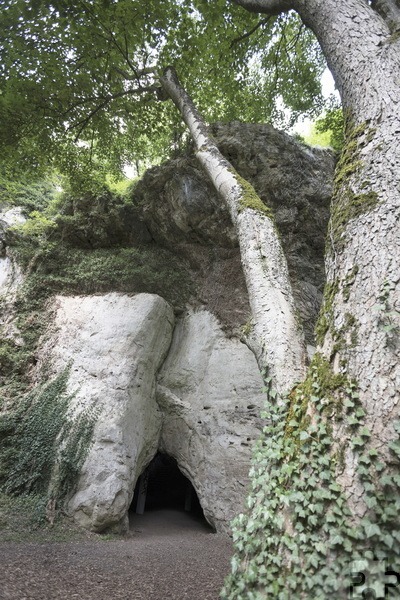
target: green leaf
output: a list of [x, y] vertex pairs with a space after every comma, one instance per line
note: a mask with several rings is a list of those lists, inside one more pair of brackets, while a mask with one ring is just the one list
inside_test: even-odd
[[336, 492], [341, 492], [342, 488], [341, 487], [338, 483], [334, 482], [333, 483], [329, 485], [329, 489]]
[[364, 528], [366, 536], [370, 538], [376, 535], [378, 536], [381, 535], [381, 531], [378, 525], [376, 524], [368, 522], [364, 524]]
[[386, 534], [383, 538], [383, 540], [386, 546], [390, 547], [388, 548], [393, 548], [394, 543], [394, 539], [392, 535], [388, 534]]
[[338, 534], [329, 539], [329, 544], [333, 546], [338, 545], [342, 545], [344, 541], [344, 538], [340, 535]]
[[371, 435], [371, 434], [370, 430], [366, 427], [362, 427], [360, 431], [359, 430], [359, 435], [362, 437], [370, 437]]
[[354, 401], [348, 398], [346, 398], [343, 402], [343, 406], [347, 409], [353, 408], [355, 405]]
[[367, 506], [371, 509], [376, 507], [378, 505], [376, 497], [372, 496], [374, 497], [367, 497], [365, 501]]
[[365, 440], [360, 437], [357, 437], [352, 440], [352, 445], [358, 447], [363, 447], [365, 444]]

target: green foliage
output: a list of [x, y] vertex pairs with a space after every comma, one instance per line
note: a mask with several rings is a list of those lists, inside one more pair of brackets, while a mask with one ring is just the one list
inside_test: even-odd
[[24, 224], [13, 226], [12, 231], [14, 232], [28, 238], [41, 238], [48, 235], [51, 229], [56, 227], [54, 221], [45, 214], [39, 211], [35, 210], [29, 214], [29, 218]]
[[[87, 540], [96, 535], [96, 543], [100, 540], [98, 534], [92, 534], [76, 525], [64, 515], [58, 513], [56, 521], [52, 524], [45, 522], [46, 506], [46, 497], [32, 494], [15, 497], [0, 492], [0, 536], [2, 542], [53, 542]], [[100, 539], [105, 539], [102, 535]]]
[[311, 124], [310, 129], [302, 135], [300, 137], [300, 141], [307, 144], [311, 146], [315, 146], [326, 147], [332, 146], [331, 139], [332, 136], [331, 131], [320, 131], [317, 127], [318, 121]]
[[263, 20], [235, 5], [221, 0], [212, 3], [199, 0], [157, 2], [153, 1], [121, 0], [114, 2], [86, 0], [76, 5], [62, 1], [27, 3], [23, 0], [7, 0], [3, 3], [0, 30], [1, 85], [0, 90], [0, 159], [24, 172], [50, 167], [69, 174], [76, 185], [84, 185], [95, 169], [102, 182], [110, 171], [119, 173], [125, 164], [162, 156], [181, 140], [184, 128], [172, 103], [157, 101], [157, 71], [170, 64], [175, 66], [184, 84], [209, 121], [240, 119], [250, 121], [274, 121], [280, 125], [285, 119], [284, 107], [291, 107], [293, 120], [301, 113], [315, 114], [321, 110], [320, 75], [324, 67], [322, 56], [315, 38], [294, 13]]
[[[42, 496], [37, 496], [33, 494], [26, 496], [15, 497], [0, 492], [0, 528], [2, 541], [8, 541], [8, 537], [13, 540], [22, 541], [28, 532], [36, 530], [44, 525], [45, 515], [45, 498]], [[18, 528], [20, 530], [18, 536]]]
[[[387, 459], [369, 444], [370, 433], [365, 424], [367, 416], [360, 403], [356, 385], [343, 375], [332, 374], [328, 362], [317, 354], [312, 363], [306, 382], [293, 391], [290, 398], [278, 399], [270, 387], [270, 379], [265, 383], [268, 397], [265, 415], [267, 424], [255, 450], [251, 472], [251, 490], [247, 503], [248, 510], [233, 521], [234, 556], [232, 560], [232, 572], [226, 581], [221, 596], [224, 600], [275, 598], [282, 600], [315, 598], [321, 600], [347, 597], [351, 564], [362, 559], [367, 573], [374, 560], [396, 565], [400, 551], [400, 528], [397, 516], [400, 487], [400, 423], [395, 423], [395, 436], [390, 446], [392, 455]], [[357, 481], [365, 495], [366, 512], [361, 520], [354, 515], [349, 500], [338, 482], [338, 475], [342, 472], [344, 454], [354, 456]], [[332, 411], [332, 397], [341, 397], [342, 411]], [[342, 432], [340, 442], [334, 439], [332, 432], [340, 424]]]
[[325, 112], [324, 116], [317, 119], [315, 126], [316, 132], [328, 136], [328, 142], [331, 147], [338, 152], [342, 151], [344, 144], [344, 121], [343, 112], [340, 107], [332, 107]]
[[40, 211], [47, 207], [58, 195], [58, 188], [59, 182], [54, 175], [48, 174], [44, 177], [39, 179], [30, 179], [19, 173], [17, 178], [14, 173], [6, 172], [5, 169], [0, 170], [0, 205], [13, 206], [22, 207], [26, 213], [34, 211]]
[[3, 492], [13, 495], [34, 495], [42, 499], [42, 509], [50, 498], [60, 502], [67, 494], [71, 493], [89, 448], [98, 411], [86, 409], [75, 417], [68, 412], [71, 398], [66, 392], [66, 385], [68, 377], [68, 369], [54, 379], [30, 392], [19, 399], [14, 410], [2, 413], [0, 417], [0, 487]]
[[43, 298], [29, 295], [32, 291], [28, 280], [23, 288], [19, 293], [16, 302], [15, 307], [18, 312], [15, 323], [21, 335], [16, 339], [3, 337], [0, 340], [0, 410], [7, 402], [17, 403], [20, 396], [26, 389], [29, 383], [29, 376], [30, 370], [35, 360], [34, 354], [38, 340], [44, 329], [45, 325], [43, 311]]
[[[133, 202], [124, 197], [103, 189], [99, 195], [88, 193], [79, 195], [65, 194], [44, 213], [32, 213], [24, 225], [13, 229], [16, 234], [13, 249], [16, 256], [27, 275], [21, 296], [42, 301], [51, 294], [58, 293], [88, 294], [113, 291], [138, 293], [142, 292], [157, 293], [174, 304], [180, 304], [186, 300], [191, 290], [191, 280], [184, 263], [167, 250], [158, 247], [148, 241], [145, 245], [142, 240], [144, 230]], [[21, 301], [20, 310], [24, 307]]]
[[91, 250], [70, 247], [64, 244], [51, 244], [45, 248], [41, 260], [37, 262], [35, 271], [31, 273], [25, 288], [26, 292], [42, 298], [55, 293], [90, 294], [114, 291], [129, 293], [158, 293], [170, 302], [179, 303], [186, 298], [190, 288], [190, 281], [184, 281], [187, 274], [179, 261], [168, 251], [152, 246], [145, 248], [102, 248]]

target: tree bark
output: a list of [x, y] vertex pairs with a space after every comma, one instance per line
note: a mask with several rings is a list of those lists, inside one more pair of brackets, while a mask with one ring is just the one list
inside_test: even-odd
[[[295, 0], [300, 15], [317, 36], [340, 90], [346, 119], [346, 145], [336, 176], [336, 187], [331, 209], [330, 244], [326, 258], [327, 279], [330, 290], [337, 288], [330, 308], [325, 304], [327, 316], [325, 338], [321, 342], [323, 353], [333, 363], [335, 371], [344, 371], [357, 382], [363, 407], [367, 414], [366, 424], [372, 433], [371, 442], [388, 460], [388, 443], [397, 436], [392, 426], [399, 415], [400, 367], [398, 357], [399, 314], [395, 310], [400, 308], [400, 280], [398, 264], [400, 253], [400, 39], [394, 40], [386, 23], [371, 7], [361, 0], [322, 1], [318, 0]], [[346, 487], [353, 510], [362, 516], [366, 507], [359, 498], [354, 470], [354, 454], [348, 450], [341, 482]], [[350, 316], [353, 324], [350, 328], [346, 325]], [[385, 330], [390, 323], [394, 328], [389, 332]]]
[[285, 257], [271, 215], [267, 215], [268, 210], [248, 183], [241, 179], [227, 160], [222, 156], [214, 142], [209, 135], [205, 123], [188, 95], [180, 85], [173, 68], [167, 68], [161, 79], [162, 87], [178, 108], [191, 133], [196, 149], [196, 156], [217, 190], [228, 206], [232, 220], [237, 232], [243, 269], [245, 275], [254, 324], [255, 353], [261, 369], [267, 369], [277, 390], [281, 393], [289, 391], [293, 385], [303, 377], [305, 372], [305, 346], [301, 327], [296, 317], [295, 306]]
[[372, 8], [378, 12], [386, 22], [389, 28], [393, 32], [399, 30], [400, 24], [400, 4], [399, 0], [373, 0], [371, 3]]
[[[328, 290], [337, 292], [327, 299], [323, 308], [327, 313], [320, 348], [337, 372], [344, 372], [358, 384], [362, 403], [368, 415], [368, 427], [372, 430], [374, 444], [385, 454], [388, 442], [394, 437], [393, 422], [399, 411], [400, 370], [398, 357], [399, 345], [395, 337], [400, 331], [398, 310], [400, 306], [400, 280], [398, 263], [400, 252], [400, 36], [393, 36], [383, 17], [363, 0], [293, 0], [291, 4], [318, 38], [341, 95], [346, 122], [346, 145], [336, 175], [335, 191], [331, 209], [330, 233], [326, 263]], [[354, 497], [353, 455], [347, 453], [348, 466], [341, 482], [349, 488], [349, 498]], [[268, 13], [268, 1], [258, 0], [264, 7], [260, 12]], [[353, 508], [364, 511], [362, 503], [353, 501]], [[247, 0], [237, 0], [245, 8]], [[375, 312], [373, 307], [386, 306]], [[385, 331], [390, 324], [392, 333]], [[351, 317], [352, 326], [346, 325]]]
[[[326, 257], [327, 287], [317, 330], [324, 369], [329, 366], [329, 385], [338, 384], [338, 390], [327, 390], [336, 397], [336, 407], [346, 399], [347, 407], [337, 416], [332, 409], [330, 418], [319, 412], [334, 441], [324, 447], [319, 466], [308, 469], [305, 462], [297, 464], [301, 442], [290, 456], [291, 423], [296, 421], [288, 410], [284, 437], [279, 429], [269, 445], [268, 438], [263, 442], [273, 458], [269, 472], [272, 479], [279, 459], [282, 477], [291, 462], [306, 473], [297, 485], [292, 480], [286, 485], [300, 496], [309, 488], [306, 479], [311, 476], [323, 487], [343, 495], [348, 512], [343, 512], [343, 525], [318, 525], [319, 539], [306, 507], [291, 503], [285, 489], [276, 494], [274, 509], [278, 506], [285, 525], [280, 535], [288, 538], [285, 546], [265, 546], [262, 551], [290, 563], [289, 547], [299, 521], [304, 540], [324, 541], [325, 548], [312, 556], [316, 563], [307, 563], [310, 546], [293, 543], [303, 561], [302, 574], [293, 575], [294, 598], [328, 598], [336, 588], [332, 580], [339, 576], [341, 567], [365, 553], [373, 560], [398, 559], [400, 536], [393, 513], [400, 491], [399, 482], [400, 352], [400, 117], [400, 35], [393, 33], [393, 15], [398, 6], [395, 2], [384, 3], [392, 8], [391, 17], [387, 18], [377, 2], [370, 5], [364, 0], [292, 0], [292, 6], [317, 37], [341, 95], [346, 124], [345, 146], [336, 172]], [[302, 390], [302, 406], [309, 402], [299, 441], [308, 439], [307, 426], [313, 432], [310, 439], [317, 440], [316, 410], [311, 405], [327, 381], [327, 373], [315, 369], [309, 373]], [[327, 455], [336, 479], [330, 486], [325, 480]], [[241, 569], [248, 569], [253, 557], [251, 551], [240, 556]], [[328, 574], [317, 579], [313, 568], [322, 561]], [[260, 598], [278, 597], [263, 593], [258, 584], [249, 583], [247, 590], [257, 590]], [[346, 542], [347, 546], [329, 543], [334, 526], [336, 538]], [[229, 600], [241, 597], [235, 584], [230, 590]], [[267, 525], [263, 535], [272, 540], [273, 528]], [[348, 593], [342, 587], [334, 598], [348, 598]], [[262, 514], [268, 514], [270, 508], [266, 494]], [[252, 501], [255, 515], [260, 502], [255, 495]], [[259, 0], [263, 6], [262, 13], [269, 14], [267, 1]], [[274, 568], [273, 562], [267, 562], [266, 570]], [[330, 512], [333, 505], [326, 502], [326, 511]], [[236, 0], [246, 8], [247, 0]], [[346, 539], [347, 531], [357, 532]], [[322, 401], [327, 402], [325, 389]]]

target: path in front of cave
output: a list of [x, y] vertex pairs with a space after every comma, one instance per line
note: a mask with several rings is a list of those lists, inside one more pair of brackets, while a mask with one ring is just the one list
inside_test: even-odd
[[10, 542], [0, 543], [0, 600], [145, 600], [217, 600], [225, 577], [229, 573], [232, 542], [227, 536], [213, 533], [206, 525], [190, 514], [173, 510], [158, 510], [139, 515], [131, 515], [130, 532], [125, 538], [112, 541], [93, 540], [80, 542], [36, 543]]

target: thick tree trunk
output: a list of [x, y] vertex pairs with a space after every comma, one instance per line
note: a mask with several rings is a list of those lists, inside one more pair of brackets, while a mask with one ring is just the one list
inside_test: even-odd
[[161, 80], [162, 87], [178, 108], [191, 133], [196, 149], [196, 156], [218, 191], [227, 204], [238, 235], [242, 263], [247, 285], [254, 324], [255, 351], [260, 367], [267, 369], [277, 389], [280, 393], [290, 390], [293, 385], [303, 377], [305, 370], [305, 348], [303, 336], [296, 314], [286, 261], [272, 217], [251, 186], [239, 177], [229, 162], [225, 160], [209, 135], [205, 124], [190, 98], [180, 85], [173, 69], [167, 68]]
[[[363, 0], [292, 0], [290, 4], [317, 36], [341, 94], [346, 122], [346, 144], [337, 168], [326, 256], [327, 283], [324, 303], [318, 325], [319, 353], [304, 383], [292, 397], [290, 410], [275, 418], [276, 425], [263, 440], [264, 451], [255, 465], [254, 490], [250, 517], [243, 520], [236, 535], [244, 551], [239, 550], [238, 569], [225, 591], [224, 598], [241, 598], [243, 590], [257, 598], [289, 598], [288, 581], [294, 598], [350, 598], [344, 577], [352, 561], [363, 558], [382, 564], [387, 560], [399, 573], [400, 537], [398, 518], [400, 490], [400, 270], [400, 35], [393, 34], [396, 2], [369, 4]], [[377, 597], [383, 597], [384, 572], [373, 579], [371, 566], [364, 568], [369, 586]], [[266, 575], [251, 579], [261, 553], [266, 557]], [[264, 542], [257, 546], [252, 532], [255, 526], [263, 528]], [[259, 12], [269, 13], [270, 0], [257, 0]], [[254, 0], [234, 0], [250, 10], [255, 11]], [[393, 8], [385, 21], [383, 3]], [[287, 2], [281, 2], [281, 10], [288, 11]], [[283, 434], [280, 419], [287, 420]], [[282, 580], [282, 566], [288, 576]], [[317, 515], [327, 515], [326, 522]]]
[[[336, 191], [333, 199], [330, 229], [330, 246], [327, 253], [326, 266], [329, 293], [325, 303], [321, 334], [326, 334], [322, 342], [323, 353], [333, 364], [336, 371], [342, 371], [357, 382], [361, 402], [366, 413], [366, 424], [371, 432], [371, 443], [387, 458], [388, 442], [397, 436], [392, 426], [399, 415], [400, 374], [399, 353], [400, 314], [394, 309], [400, 310], [400, 277], [399, 268], [400, 244], [400, 38], [393, 35], [383, 18], [362, 0], [321, 1], [317, 0], [298, 0], [293, 3], [306, 23], [317, 35], [341, 93], [346, 119], [346, 145], [336, 175]], [[353, 510], [360, 514], [366, 512], [357, 492], [353, 453], [348, 449], [341, 483], [347, 487]]]
[[[393, 422], [399, 413], [400, 367], [398, 357], [400, 290], [399, 260], [400, 246], [400, 36], [392, 34], [384, 18], [363, 0], [292, 0], [290, 4], [317, 36], [341, 94], [346, 121], [346, 144], [336, 175], [336, 188], [332, 204], [329, 245], [326, 259], [327, 293], [319, 328], [320, 348], [337, 372], [342, 372], [357, 382], [374, 444], [385, 453], [388, 441], [394, 437]], [[349, 489], [349, 497], [354, 497], [351, 482], [354, 478], [353, 458], [350, 452], [343, 482]], [[257, 0], [258, 11], [269, 13], [270, 0]], [[245, 7], [255, 11], [253, 0], [236, 0]], [[391, 7], [391, 24], [397, 9], [394, 2], [387, 2]], [[362, 512], [362, 502], [351, 503]], [[287, 2], [281, 2], [281, 11], [287, 11]]]

